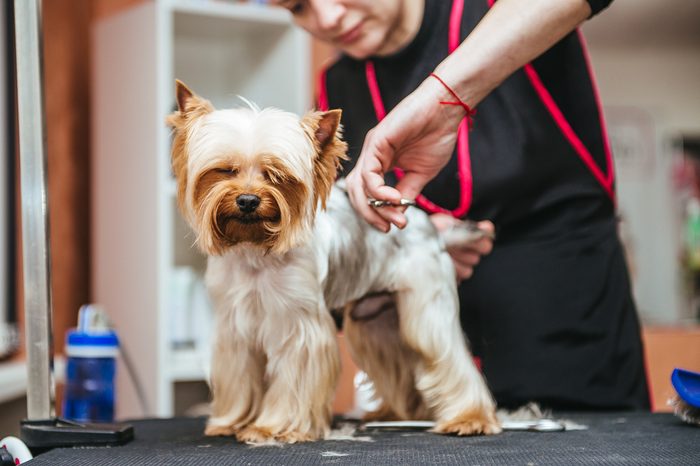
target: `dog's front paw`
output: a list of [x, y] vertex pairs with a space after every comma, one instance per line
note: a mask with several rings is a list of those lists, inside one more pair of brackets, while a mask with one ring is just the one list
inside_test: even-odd
[[268, 428], [252, 425], [243, 429], [236, 434], [236, 438], [241, 442], [252, 444], [267, 444], [280, 442], [281, 443], [297, 443], [317, 440], [319, 436], [315, 436], [309, 432], [305, 432], [290, 430], [279, 432], [274, 432]]
[[269, 429], [252, 425], [247, 427], [236, 433], [236, 437], [238, 441], [245, 443], [251, 443], [256, 444], [272, 442], [275, 440], [275, 436], [273, 434]]
[[479, 435], [491, 435], [500, 433], [502, 430], [494, 412], [490, 410], [471, 410], [463, 413], [450, 420], [438, 423], [432, 431], [443, 434], [455, 434], [460, 436]]
[[318, 439], [309, 433], [291, 431], [276, 435], [275, 439], [281, 442], [288, 443], [298, 443], [311, 441]]
[[237, 429], [230, 425], [225, 425], [207, 424], [204, 432], [206, 436], [232, 436], [236, 435]]

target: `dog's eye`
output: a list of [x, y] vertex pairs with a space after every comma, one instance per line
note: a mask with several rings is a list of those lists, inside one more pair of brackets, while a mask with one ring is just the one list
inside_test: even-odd
[[280, 182], [280, 178], [278, 174], [273, 170], [262, 170], [262, 175], [266, 181], [275, 184]]
[[234, 176], [238, 174], [238, 169], [236, 168], [216, 168], [214, 171], [217, 173], [223, 174], [231, 176]]

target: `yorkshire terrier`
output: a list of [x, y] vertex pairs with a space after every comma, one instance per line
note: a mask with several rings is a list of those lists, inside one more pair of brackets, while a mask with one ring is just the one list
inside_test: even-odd
[[242, 442], [282, 441], [290, 443], [324, 438], [330, 430], [331, 406], [340, 366], [332, 308], [349, 312], [360, 298], [380, 292], [391, 292], [396, 306], [395, 317], [364, 320], [345, 319], [345, 331], [355, 362], [369, 375], [383, 404], [373, 418], [435, 419], [435, 432], [463, 435], [499, 433], [494, 401], [467, 348], [458, 319], [458, 302], [454, 267], [427, 215], [418, 209], [407, 210], [408, 226], [385, 234], [375, 230], [354, 212], [341, 182], [335, 183], [340, 161], [345, 158], [346, 144], [341, 140], [340, 111], [311, 112], [302, 117], [276, 109], [243, 108], [218, 110], [177, 80], [177, 110], [167, 118], [174, 131], [172, 158], [180, 210], [195, 232], [197, 246], [209, 257], [205, 281], [215, 309], [216, 321], [211, 366], [212, 412], [204, 432], [208, 435], [233, 435]]

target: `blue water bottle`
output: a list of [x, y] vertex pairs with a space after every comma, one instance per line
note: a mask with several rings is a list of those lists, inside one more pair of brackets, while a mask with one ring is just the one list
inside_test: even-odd
[[68, 331], [66, 345], [67, 361], [63, 411], [63, 418], [80, 422], [112, 422], [114, 418], [114, 383], [119, 343], [116, 333], [109, 326], [107, 316], [98, 305], [85, 305], [80, 308], [77, 328]]

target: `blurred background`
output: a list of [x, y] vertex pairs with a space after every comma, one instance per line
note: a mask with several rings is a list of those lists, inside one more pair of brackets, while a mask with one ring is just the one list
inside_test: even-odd
[[[201, 282], [206, 260], [191, 247], [194, 239], [176, 211], [174, 182], [169, 169], [169, 132], [163, 118], [173, 109], [174, 79], [178, 78], [219, 106], [235, 106], [237, 93], [263, 106], [272, 105], [300, 113], [313, 106], [317, 73], [335, 54], [294, 27], [286, 11], [257, 2], [217, 0], [43, 0], [43, 32], [54, 343], [58, 385], [57, 396], [60, 401], [65, 331], [75, 325], [80, 305], [96, 301], [104, 306], [135, 366], [135, 376], [144, 387], [141, 396], [121, 362], [118, 368], [117, 417], [195, 415], [205, 413], [210, 308]], [[664, 410], [672, 389], [668, 381], [672, 367], [700, 370], [700, 0], [615, 0], [610, 8], [583, 26], [603, 103], [617, 168], [621, 236], [626, 248], [638, 308], [643, 322], [648, 372], [655, 410]], [[14, 433], [25, 412], [26, 367], [23, 361], [21, 257], [11, 9], [11, 2], [5, 1], [0, 12], [0, 137], [4, 154], [0, 170], [0, 383], [0, 433]], [[344, 368], [335, 408], [340, 413], [354, 408], [354, 366], [344, 351]]]

